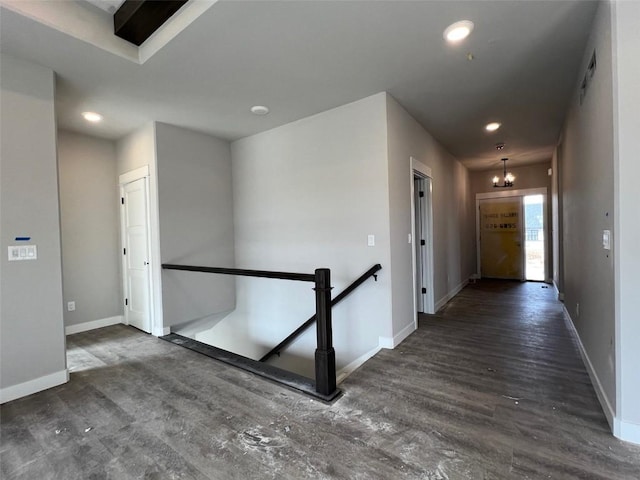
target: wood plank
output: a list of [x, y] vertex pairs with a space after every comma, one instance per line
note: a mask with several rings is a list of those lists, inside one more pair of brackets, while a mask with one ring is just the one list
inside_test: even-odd
[[640, 447], [616, 440], [610, 431], [553, 291], [542, 284], [483, 280], [466, 288], [436, 315], [420, 315], [420, 328], [394, 350], [382, 350], [342, 383], [343, 396], [331, 406], [120, 324], [69, 336], [70, 383], [0, 406], [0, 474], [5, 479], [59, 478], [72, 479], [99, 478], [282, 479], [530, 479], [640, 479]]

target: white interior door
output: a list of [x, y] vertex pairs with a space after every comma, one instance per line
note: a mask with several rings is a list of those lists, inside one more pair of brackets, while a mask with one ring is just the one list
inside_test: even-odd
[[125, 294], [125, 319], [126, 323], [146, 332], [151, 333], [150, 308], [149, 244], [148, 240], [149, 234], [147, 199], [147, 178], [142, 178], [126, 184], [122, 188], [122, 208], [123, 246]]
[[414, 225], [415, 269], [415, 280], [416, 308], [418, 312], [427, 313], [435, 313], [433, 285], [432, 254], [432, 230], [431, 207], [431, 182], [429, 178], [416, 175], [414, 179]]
[[415, 228], [416, 270], [416, 303], [418, 312], [425, 312], [426, 283], [425, 272], [425, 246], [426, 242], [424, 224], [424, 182], [422, 178], [414, 177], [415, 220]]

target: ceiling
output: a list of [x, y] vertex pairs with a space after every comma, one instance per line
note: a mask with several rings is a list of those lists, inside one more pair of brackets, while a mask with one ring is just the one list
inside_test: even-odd
[[84, 0], [87, 2], [111, 14], [115, 13], [118, 9], [124, 2], [124, 0]]
[[[57, 74], [56, 108], [59, 127], [115, 140], [154, 119], [232, 140], [264, 131], [385, 90], [401, 103], [421, 124], [469, 169], [499, 168], [501, 157], [508, 156], [512, 166], [549, 160], [561, 130], [570, 97], [577, 84], [580, 65], [597, 2], [581, 0], [413, 1], [217, 1], [143, 64], [135, 63], [5, 8], [0, 12], [0, 36], [2, 52], [52, 68]], [[449, 24], [462, 19], [472, 20], [476, 27], [469, 37], [456, 46], [443, 41], [443, 31]], [[87, 124], [79, 115], [86, 110], [99, 111], [105, 118], [100, 125]], [[251, 105], [267, 105], [272, 113], [259, 117], [249, 113]], [[500, 121], [503, 127], [491, 135], [482, 129], [490, 121]], [[494, 148], [499, 141], [507, 145], [501, 153]]]

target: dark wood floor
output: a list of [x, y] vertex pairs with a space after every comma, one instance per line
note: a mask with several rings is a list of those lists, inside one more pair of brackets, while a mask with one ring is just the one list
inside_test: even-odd
[[226, 479], [401, 479], [640, 479], [640, 447], [623, 443], [612, 437], [552, 290], [539, 283], [482, 282], [466, 288], [436, 316], [421, 316], [419, 330], [393, 351], [383, 350], [343, 383], [344, 396], [332, 405], [326, 405], [125, 326], [114, 326], [68, 337], [71, 380], [68, 384], [1, 406], [1, 478], [6, 479]]

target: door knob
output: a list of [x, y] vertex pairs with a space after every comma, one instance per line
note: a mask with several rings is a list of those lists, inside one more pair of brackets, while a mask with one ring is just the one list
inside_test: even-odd
[[145, 266], [150, 264], [149, 263], [148, 261], [144, 261], [144, 264]]

